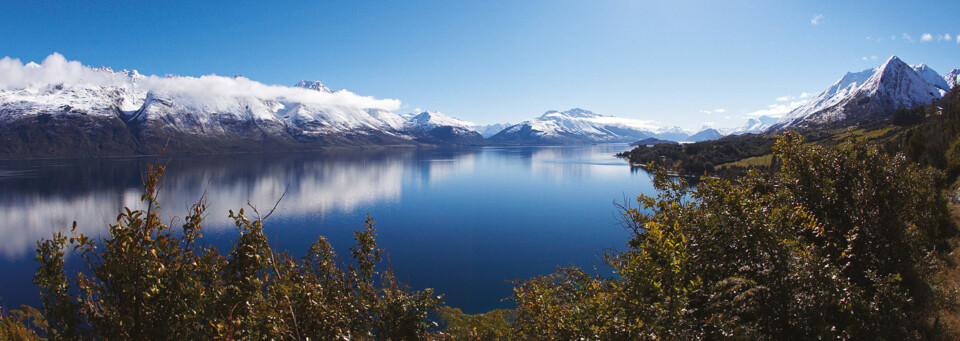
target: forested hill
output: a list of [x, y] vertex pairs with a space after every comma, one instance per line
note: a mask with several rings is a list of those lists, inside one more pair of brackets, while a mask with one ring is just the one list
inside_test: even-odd
[[[885, 151], [892, 153], [902, 152], [911, 160], [923, 165], [949, 171], [951, 178], [960, 172], [960, 144], [956, 143], [960, 137], [960, 89], [954, 88], [938, 101], [910, 109], [899, 109], [890, 116], [881, 119], [862, 121], [853, 126], [836, 128], [796, 129], [808, 142], [826, 145], [844, 144], [854, 139], [864, 139], [870, 144], [884, 147]], [[699, 176], [705, 173], [736, 175], [747, 168], [769, 166], [775, 161], [771, 156], [771, 149], [776, 139], [783, 131], [769, 133], [734, 135], [715, 140], [681, 145], [668, 145], [640, 146], [617, 155], [629, 160], [634, 165], [643, 166], [651, 162], [662, 165], [683, 175]]]

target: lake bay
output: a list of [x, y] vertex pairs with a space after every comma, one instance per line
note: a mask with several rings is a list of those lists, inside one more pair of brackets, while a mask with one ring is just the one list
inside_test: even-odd
[[[206, 156], [173, 156], [162, 159], [168, 164], [160, 197], [165, 220], [178, 229], [188, 206], [205, 194], [209, 204], [204, 232], [206, 241], [226, 253], [238, 232], [227, 217], [228, 210], [243, 208], [252, 215], [248, 202], [265, 214], [283, 194], [275, 213], [264, 222], [273, 249], [300, 257], [320, 234], [328, 238], [342, 260], [348, 261], [354, 230], [362, 228], [367, 213], [376, 221], [378, 243], [399, 279], [414, 289], [430, 287], [444, 295], [444, 302], [472, 314], [510, 306], [511, 281], [554, 272], [557, 266], [580, 265], [592, 273], [610, 275], [601, 258], [606, 249], [623, 248], [629, 233], [619, 226], [614, 202], [633, 201], [640, 192], [653, 192], [649, 174], [632, 168], [613, 154], [630, 149], [625, 143], [580, 146], [518, 147], [486, 147], [447, 149], [365, 149], [303, 154], [245, 154]], [[93, 236], [107, 232], [106, 225], [114, 222], [120, 207], [139, 207], [141, 175], [154, 158], [126, 158], [17, 160], [0, 161], [0, 208], [6, 215], [0, 225], [0, 302], [10, 310], [22, 304], [39, 305], [39, 289], [30, 282], [36, 267], [32, 257], [36, 241], [77, 221], [80, 232]]]

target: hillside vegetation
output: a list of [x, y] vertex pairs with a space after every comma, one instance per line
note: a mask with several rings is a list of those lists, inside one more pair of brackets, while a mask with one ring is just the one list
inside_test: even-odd
[[[821, 146], [804, 142], [799, 134], [788, 133], [771, 147], [779, 165], [773, 172], [750, 171], [750, 176], [735, 180], [707, 177], [692, 188], [678, 180], [671, 180], [661, 167], [655, 173], [656, 196], [639, 195], [636, 207], [622, 206], [623, 225], [632, 233], [623, 250], [608, 252], [605, 258], [616, 273], [610, 276], [590, 275], [578, 268], [564, 268], [555, 273], [516, 282], [512, 298], [517, 308], [472, 316], [442, 305], [440, 296], [430, 290], [410, 291], [398, 283], [390, 270], [382, 268], [372, 219], [357, 232], [350, 265], [341, 264], [327, 241], [320, 236], [303, 258], [272, 251], [262, 228], [267, 215], [231, 212], [239, 233], [233, 247], [224, 254], [202, 242], [204, 201], [195, 204], [177, 231], [161, 222], [155, 200], [164, 167], [153, 168], [144, 181], [147, 210], [125, 210], [102, 241], [78, 234], [68, 237], [59, 233], [37, 245], [37, 259], [40, 265], [35, 280], [43, 295], [42, 314], [27, 307], [0, 319], [0, 334], [26, 338], [81, 339], [394, 339], [570, 340], [575, 339], [778, 339], [788, 335], [795, 338], [878, 339], [952, 338], [957, 307], [951, 241], [957, 231], [937, 182], [940, 173], [856, 140], [846, 145]], [[85, 260], [87, 272], [68, 274], [63, 263], [68, 251]]]

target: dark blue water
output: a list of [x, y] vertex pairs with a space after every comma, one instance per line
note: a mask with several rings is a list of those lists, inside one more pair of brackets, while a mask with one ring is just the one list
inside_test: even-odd
[[[264, 212], [286, 191], [275, 213], [264, 223], [274, 248], [301, 256], [318, 235], [327, 236], [342, 258], [348, 258], [354, 230], [362, 228], [366, 213], [376, 221], [379, 246], [386, 249], [390, 264], [399, 278], [414, 289], [430, 287], [445, 295], [445, 302], [471, 313], [512, 306], [510, 281], [550, 273], [558, 266], [577, 265], [605, 275], [609, 273], [600, 258], [606, 249], [623, 247], [628, 235], [618, 224], [614, 203], [652, 189], [649, 176], [612, 155], [630, 148], [626, 144], [552, 147], [492, 147], [461, 149], [391, 149], [295, 154], [174, 157], [169, 160], [161, 201], [166, 218], [178, 219], [206, 188], [209, 204], [205, 237], [224, 250], [237, 234], [227, 218], [227, 210], [247, 207], [248, 201]], [[0, 161], [0, 209], [5, 217], [0, 220], [0, 303], [9, 308], [39, 303], [38, 289], [30, 281], [35, 270], [33, 256], [36, 240], [78, 221], [79, 230], [89, 235], [102, 234], [122, 206], [138, 206], [140, 175], [153, 158], [111, 158], [90, 160], [72, 159], [17, 161]]]

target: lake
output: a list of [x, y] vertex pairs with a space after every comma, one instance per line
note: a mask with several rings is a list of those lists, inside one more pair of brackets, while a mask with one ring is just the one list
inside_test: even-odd
[[[228, 210], [247, 207], [248, 201], [265, 213], [286, 192], [275, 212], [264, 223], [272, 248], [301, 257], [319, 234], [327, 237], [342, 259], [348, 259], [354, 230], [362, 228], [367, 213], [376, 221], [377, 238], [398, 278], [414, 289], [430, 287], [445, 295], [444, 302], [472, 314], [510, 306], [511, 281], [554, 272], [557, 267], [574, 265], [587, 268], [589, 273], [610, 274], [601, 257], [606, 250], [624, 247], [629, 234], [619, 224], [614, 202], [633, 201], [640, 192], [652, 193], [651, 177], [612, 155], [630, 149], [625, 143], [578, 146], [534, 147], [485, 147], [450, 149], [383, 149], [347, 150], [305, 154], [284, 153], [170, 157], [160, 198], [164, 217], [178, 221], [206, 190], [209, 205], [205, 228], [205, 239], [225, 252], [238, 232], [227, 217]], [[139, 207], [141, 174], [154, 158], [133, 157], [127, 158], [17, 160], [0, 161], [0, 245], [0, 302], [9, 309], [24, 304], [39, 305], [39, 289], [30, 282], [36, 267], [33, 257], [36, 241], [77, 221], [80, 232], [93, 236], [105, 233], [122, 206]]]

